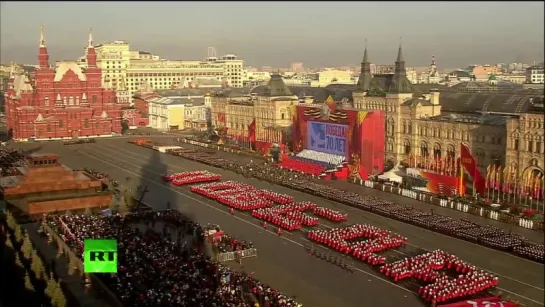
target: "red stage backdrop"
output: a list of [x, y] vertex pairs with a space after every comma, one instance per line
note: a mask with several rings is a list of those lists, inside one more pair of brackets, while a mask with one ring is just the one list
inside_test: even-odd
[[407, 171], [407, 175], [418, 180], [412, 180], [412, 186], [416, 189], [426, 192], [444, 195], [449, 197], [456, 196], [458, 193], [460, 178], [456, 176], [452, 176], [444, 175], [437, 173], [420, 169], [413, 168], [409, 168]]
[[[293, 120], [292, 131], [293, 150], [297, 153], [304, 149], [309, 149], [344, 155], [351, 171], [358, 174], [363, 180], [368, 179], [369, 175], [382, 173], [384, 168], [385, 142], [385, 116], [383, 111], [362, 111], [338, 109], [327, 103], [323, 107], [300, 105], [292, 106], [291, 112]], [[309, 141], [320, 137], [320, 133], [323, 139], [319, 140], [319, 145], [313, 143], [309, 145]], [[318, 129], [309, 131], [309, 127], [322, 126], [322, 130]], [[319, 149], [320, 145], [324, 149]]]

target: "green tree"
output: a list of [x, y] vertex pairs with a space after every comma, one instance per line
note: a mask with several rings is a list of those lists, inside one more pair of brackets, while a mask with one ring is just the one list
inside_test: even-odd
[[33, 249], [32, 243], [27, 233], [24, 235], [23, 242], [23, 243], [21, 247], [21, 250], [25, 259], [30, 259]]
[[65, 307], [67, 304], [66, 298], [59, 283], [57, 283], [57, 286], [56, 286], [54, 295], [52, 301], [52, 305], [58, 307]]
[[29, 275], [28, 272], [26, 272], [25, 277], [25, 289], [29, 290], [30, 291], [34, 291], [34, 286], [33, 286]]
[[45, 293], [50, 299], [53, 298], [56, 291], [56, 282], [53, 277], [51, 273], [47, 282], [47, 283], [45, 291], [44, 291]]
[[9, 239], [9, 235], [6, 235], [5, 242], [5, 246], [9, 248], [10, 249], [14, 249], [13, 246], [13, 244], [10, 238]]
[[45, 272], [45, 270], [43, 262], [41, 258], [35, 250], [32, 254], [32, 258], [31, 269], [35, 274], [36, 278], [41, 279], [43, 279]]
[[23, 240], [23, 235], [22, 230], [20, 226], [21, 225], [16, 225], [15, 228], [15, 238], [17, 243], [21, 242], [22, 238]]
[[23, 268], [23, 264], [20, 258], [18, 253], [16, 253], [16, 257], [15, 261], [16, 265], [20, 267], [21, 268]]
[[12, 212], [7, 211], [7, 215], [6, 220], [7, 218], [7, 224], [10, 229], [14, 230], [17, 224], [16, 220], [15, 219], [11, 213]]

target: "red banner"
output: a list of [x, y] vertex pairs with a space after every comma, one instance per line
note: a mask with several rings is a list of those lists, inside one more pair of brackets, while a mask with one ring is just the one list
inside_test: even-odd
[[256, 134], [255, 130], [256, 130], [255, 118], [251, 123], [248, 128], [249, 129], [248, 133], [250, 140], [252, 143], [256, 141]]
[[476, 161], [471, 154], [468, 146], [462, 143], [461, 146], [461, 162], [464, 168], [473, 179], [474, 183], [474, 187], [478, 193], [485, 196], [485, 180], [478, 169]]
[[499, 297], [490, 297], [486, 298], [477, 299], [462, 301], [444, 305], [439, 305], [439, 307], [516, 307], [517, 304], [510, 302], [500, 301]]

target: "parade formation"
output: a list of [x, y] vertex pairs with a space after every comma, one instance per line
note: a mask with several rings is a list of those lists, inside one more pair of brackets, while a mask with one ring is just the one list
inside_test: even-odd
[[[378, 254], [385, 251], [398, 248], [408, 243], [407, 238], [395, 233], [366, 224], [358, 224], [325, 230], [313, 230], [319, 223], [318, 219], [304, 212], [311, 213], [334, 222], [343, 222], [347, 220], [346, 215], [308, 202], [295, 203], [293, 197], [265, 190], [260, 190], [250, 185], [231, 181], [195, 185], [191, 187], [191, 191], [241, 211], [252, 211], [251, 215], [264, 221], [263, 227], [270, 223], [278, 228], [277, 234], [281, 235], [281, 229], [289, 231], [301, 230], [307, 232], [308, 239], [374, 266], [382, 265], [380, 272], [389, 277], [395, 282], [409, 278], [417, 279], [425, 284], [418, 289], [422, 299], [433, 304], [439, 303], [472, 295], [495, 287], [498, 282], [497, 277], [468, 264], [454, 256], [440, 250], [389, 264], [385, 256]], [[396, 207], [392, 204], [385, 204], [382, 209], [386, 212], [394, 212], [408, 216], [409, 207]], [[490, 234], [484, 230], [476, 232], [465, 232], [468, 236], [479, 237]], [[447, 224], [446, 229], [453, 229], [458, 224]], [[452, 277], [446, 273], [460, 275]], [[443, 218], [440, 223], [447, 222]]]
[[[465, 219], [457, 219], [427, 211], [417, 209], [410, 205], [395, 203], [369, 195], [364, 195], [342, 190], [316, 182], [312, 176], [294, 172], [278, 167], [274, 164], [268, 163], [252, 163], [245, 165], [214, 156], [209, 153], [194, 149], [185, 149], [169, 152], [170, 154], [213, 166], [237, 172], [249, 178], [255, 178], [321, 197], [353, 207], [368, 211], [400, 221], [471, 242], [503, 251], [542, 263], [545, 261], [545, 246], [528, 240], [522, 236], [508, 232], [500, 228], [489, 226], [483, 226]], [[252, 210], [261, 208], [250, 206], [243, 210]], [[271, 207], [270, 203], [263, 207]], [[253, 199], [254, 204], [259, 200]], [[221, 185], [226, 183], [216, 183]]]

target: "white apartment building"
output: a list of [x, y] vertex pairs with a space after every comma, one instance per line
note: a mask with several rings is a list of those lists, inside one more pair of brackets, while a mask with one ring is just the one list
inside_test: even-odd
[[330, 84], [355, 84], [355, 80], [352, 77], [352, 73], [349, 71], [344, 71], [332, 69], [330, 70], [326, 70], [318, 72], [318, 80], [312, 80], [310, 84], [313, 87], [324, 87]]
[[[212, 83], [215, 87], [218, 82], [230, 87], [243, 87], [243, 81], [244, 61], [233, 54], [228, 54], [221, 57], [209, 57], [202, 61], [173, 61], [165, 60], [148, 52], [138, 51], [131, 51], [129, 43], [124, 41], [115, 41], [110, 43], [105, 43], [95, 47], [97, 55], [97, 66], [102, 69], [102, 78], [104, 87], [111, 87], [121, 92], [122, 100], [127, 99], [132, 102], [132, 96], [141, 88], [151, 87], [153, 89], [168, 89], [184, 87], [198, 79], [202, 81], [196, 83]], [[85, 55], [78, 60], [79, 65], [83, 67], [87, 66]]]
[[539, 63], [541, 64], [531, 66], [526, 69], [526, 83], [537, 84], [544, 84], [544, 63]]

